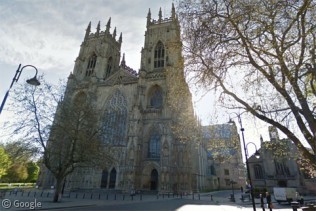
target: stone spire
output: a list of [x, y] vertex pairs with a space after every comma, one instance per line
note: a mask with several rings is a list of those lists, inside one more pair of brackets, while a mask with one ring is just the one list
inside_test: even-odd
[[85, 35], [84, 40], [88, 40], [87, 39], [91, 31], [91, 21], [90, 21], [86, 30], [86, 31]]
[[96, 36], [99, 36], [100, 30], [100, 21], [99, 21], [96, 29], [97, 31], [96, 32]]
[[175, 19], [175, 10], [174, 3], [172, 3], [172, 8], [171, 15], [172, 19]]
[[150, 7], [147, 15], [147, 26], [149, 26], [151, 21], [151, 14]]
[[122, 62], [121, 60], [121, 65], [122, 67], [126, 66], [125, 55], [125, 53], [123, 53]]
[[119, 40], [120, 46], [122, 42], [122, 31], [120, 34]]
[[162, 13], [161, 6], [159, 12], [159, 17], [158, 21], [161, 22], [162, 20]]
[[110, 17], [106, 25], [106, 34], [110, 33], [111, 21], [111, 17]]
[[113, 33], [113, 37], [115, 40], [116, 36], [116, 28], [115, 26]]

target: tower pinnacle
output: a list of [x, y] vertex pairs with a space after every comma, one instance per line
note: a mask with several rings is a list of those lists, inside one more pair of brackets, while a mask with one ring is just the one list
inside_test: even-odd
[[111, 17], [110, 17], [106, 25], [106, 32], [107, 34], [110, 33], [110, 29], [111, 25], [110, 27], [111, 23]]
[[90, 21], [86, 30], [86, 31], [84, 39], [85, 41], [87, 39], [91, 31], [91, 21]]
[[150, 7], [147, 15], [147, 27], [150, 23], [151, 19], [151, 14]]
[[97, 36], [99, 36], [100, 30], [100, 22], [99, 20], [96, 30], [97, 28], [96, 35]]
[[175, 19], [175, 10], [174, 3], [172, 3], [172, 10], [171, 15], [172, 19]]
[[162, 20], [162, 11], [160, 6], [159, 15], [159, 22], [163, 21]]

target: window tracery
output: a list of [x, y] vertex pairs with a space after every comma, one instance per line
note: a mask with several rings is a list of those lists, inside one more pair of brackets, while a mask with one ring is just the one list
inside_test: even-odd
[[149, 139], [148, 150], [148, 157], [151, 158], [160, 158], [161, 144], [161, 135], [156, 131], [154, 131], [151, 135]]
[[163, 98], [162, 91], [160, 87], [156, 86], [157, 87], [154, 87], [151, 93], [150, 97], [150, 101], [149, 103], [150, 107], [155, 108], [157, 109], [162, 107], [163, 103]]
[[91, 76], [93, 74], [96, 63], [97, 57], [94, 53], [89, 59], [86, 71], [86, 76]]
[[154, 53], [154, 68], [160, 68], [164, 67], [165, 56], [165, 52], [163, 43], [160, 41], [159, 41], [156, 46]]
[[127, 119], [127, 103], [125, 98], [121, 92], [120, 91], [116, 91], [107, 103], [106, 106], [104, 115], [103, 120], [103, 128], [102, 126], [103, 132], [103, 142], [107, 144], [118, 145], [124, 145], [126, 144], [125, 139], [126, 135]]

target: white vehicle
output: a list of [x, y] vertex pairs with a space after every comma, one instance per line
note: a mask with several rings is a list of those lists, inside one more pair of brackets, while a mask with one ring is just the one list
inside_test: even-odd
[[300, 197], [296, 190], [296, 188], [290, 188], [278, 187], [274, 187], [273, 190], [275, 200], [279, 203], [282, 202], [288, 202], [295, 201], [300, 199]]

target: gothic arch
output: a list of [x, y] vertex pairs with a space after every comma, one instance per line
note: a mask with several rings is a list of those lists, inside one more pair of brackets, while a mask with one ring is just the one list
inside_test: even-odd
[[116, 90], [108, 99], [105, 105], [105, 109], [103, 117], [102, 126], [102, 137], [103, 143], [107, 144], [116, 145], [126, 145], [127, 123], [127, 101], [124, 95], [118, 90]]
[[154, 54], [154, 68], [163, 68], [165, 65], [165, 48], [162, 42], [160, 41], [158, 41], [155, 47]]
[[157, 109], [162, 108], [163, 104], [163, 92], [161, 87], [157, 85], [155, 85], [151, 87], [148, 92], [148, 101], [147, 106], [151, 108], [155, 108]]
[[94, 73], [95, 65], [96, 67], [97, 55], [95, 53], [92, 53], [92, 54], [88, 59], [87, 67], [85, 76], [90, 76]]
[[111, 74], [113, 71], [113, 58], [110, 56], [108, 59], [107, 64], [105, 78], [108, 78]]

